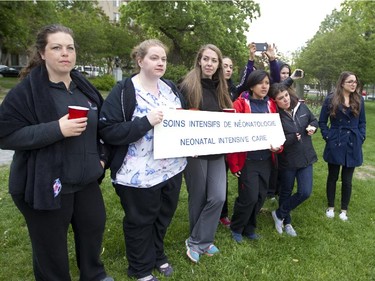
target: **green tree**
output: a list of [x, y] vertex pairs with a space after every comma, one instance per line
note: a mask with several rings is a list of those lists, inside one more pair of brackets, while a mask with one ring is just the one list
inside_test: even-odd
[[2, 46], [4, 53], [20, 54], [24, 54], [33, 43], [37, 32], [40, 27], [54, 21], [56, 18], [55, 2], [51, 1], [0, 1], [0, 8], [1, 12], [0, 21], [0, 46]]
[[120, 65], [123, 69], [125, 73], [123, 74], [129, 75], [133, 67], [133, 64], [130, 58], [130, 54], [134, 46], [137, 42], [137, 39], [129, 33], [129, 31], [118, 25], [111, 25], [107, 30], [106, 34], [108, 43], [109, 43], [110, 47], [107, 51], [105, 56], [107, 64], [110, 70], [113, 66], [113, 61], [114, 57], [119, 57], [120, 61]]
[[231, 56], [235, 61], [241, 65], [247, 61], [247, 52], [245, 32], [249, 27], [248, 22], [259, 14], [260, 10], [259, 5], [253, 1], [244, 1], [237, 0], [233, 1], [132, 1], [121, 9], [122, 16], [121, 18], [123, 25], [139, 34], [141, 32], [138, 40], [143, 40], [147, 38], [159, 38], [170, 47], [169, 61], [173, 64], [181, 64], [190, 67], [200, 46], [209, 43], [217, 45], [225, 55]]
[[96, 3], [92, 1], [61, 1], [59, 4], [59, 9], [58, 18], [61, 23], [69, 27], [74, 31], [75, 39], [79, 56], [78, 55], [77, 64], [88, 65], [86, 64], [104, 65], [102, 58], [106, 56], [107, 52], [110, 48], [110, 43], [107, 39], [107, 35], [110, 24], [108, 19], [101, 9], [93, 5]]
[[58, 7], [59, 11], [59, 19], [63, 24], [72, 28], [75, 34], [75, 38], [78, 48], [78, 55], [77, 64], [85, 65], [90, 64], [102, 66], [106, 66], [107, 72], [111, 73], [114, 63], [115, 57], [119, 57], [124, 67], [129, 69], [129, 56], [131, 49], [135, 43], [134, 39], [127, 30], [115, 24], [111, 24], [108, 18], [100, 8], [96, 5], [97, 1], [60, 1]]
[[301, 52], [296, 60], [296, 65], [304, 69], [310, 78], [317, 79], [320, 86], [328, 91], [331, 90], [338, 77], [341, 72], [347, 70], [355, 72], [361, 79], [362, 83], [368, 83], [373, 82], [375, 61], [372, 55], [371, 56], [374, 43], [374, 20], [373, 16], [369, 11], [375, 10], [375, 2], [365, 1], [361, 2], [355, 1], [345, 1], [342, 5], [341, 11], [334, 10], [321, 24], [320, 28], [316, 35], [310, 40], [305, 48]]

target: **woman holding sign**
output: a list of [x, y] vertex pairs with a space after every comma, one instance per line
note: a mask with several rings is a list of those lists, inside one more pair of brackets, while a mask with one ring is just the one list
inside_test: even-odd
[[[273, 164], [274, 152], [281, 151], [280, 147], [271, 147], [269, 149], [228, 154], [227, 159], [231, 171], [238, 179], [238, 196], [235, 202], [231, 225], [232, 236], [235, 241], [239, 243], [243, 241], [243, 236], [251, 240], [255, 240], [260, 237], [255, 233], [256, 225], [256, 217], [260, 210], [264, 202], [268, 187], [271, 169]], [[234, 103], [234, 107], [238, 113], [274, 113], [277, 111], [275, 102], [267, 96], [270, 86], [270, 76], [266, 71], [260, 70], [255, 70], [249, 76], [247, 81], [248, 91], [243, 92], [240, 96]]]
[[182, 172], [186, 165], [186, 158], [154, 159], [154, 126], [162, 122], [163, 118], [162, 108], [181, 108], [179, 93], [175, 85], [170, 81], [161, 79], [166, 70], [167, 60], [167, 47], [157, 39], [150, 39], [142, 42], [133, 49], [132, 57], [137, 68], [137, 74], [120, 82], [114, 87], [105, 101], [100, 114], [100, 134], [105, 141], [114, 147], [114, 157], [111, 163], [111, 178], [125, 213], [123, 224], [128, 264], [128, 275], [142, 281], [159, 280], [151, 273], [155, 269], [164, 276], [172, 275], [173, 269], [164, 250], [164, 238], [177, 206], [182, 180]]
[[[186, 239], [187, 255], [193, 262], [198, 262], [202, 253], [211, 256], [219, 252], [217, 247], [213, 243], [226, 193], [226, 173], [224, 155], [210, 155], [194, 157], [188, 157], [188, 163], [184, 173], [186, 183], [189, 196], [188, 201], [189, 209], [190, 237]], [[228, 94], [227, 83], [224, 76], [223, 63], [221, 51], [214, 45], [210, 44], [201, 47], [196, 57], [194, 67], [185, 77], [181, 83], [181, 89], [187, 103], [187, 109], [197, 109], [207, 111], [221, 111], [225, 108], [232, 108], [232, 103]]]
[[[317, 156], [313, 146], [311, 137], [316, 131], [318, 127], [318, 121], [305, 104], [298, 101], [298, 97], [289, 92], [288, 85], [281, 83], [276, 83], [271, 86], [269, 96], [275, 100], [280, 111], [279, 112], [286, 140], [284, 146], [282, 153], [278, 155], [279, 175], [280, 192], [279, 195], [279, 205], [278, 209], [272, 212], [276, 230], [280, 235], [285, 230], [286, 234], [294, 237], [298, 235], [291, 224], [291, 218], [290, 213], [310, 197], [312, 191], [313, 181], [313, 165], [317, 160]], [[297, 191], [292, 195], [295, 179], [297, 182]]]

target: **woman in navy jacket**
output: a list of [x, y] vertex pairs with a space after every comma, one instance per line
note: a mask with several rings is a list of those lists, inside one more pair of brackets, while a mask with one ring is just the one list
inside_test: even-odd
[[[362, 145], [366, 137], [366, 123], [364, 101], [360, 93], [360, 89], [356, 75], [351, 72], [345, 71], [340, 75], [334, 92], [327, 96], [322, 107], [319, 120], [319, 125], [323, 138], [326, 142], [323, 156], [328, 165], [327, 192], [328, 207], [326, 214], [328, 218], [334, 218], [334, 205], [337, 179], [341, 168], [342, 193], [341, 198], [341, 212], [339, 216], [343, 221], [348, 220], [347, 211], [351, 195], [352, 185], [352, 179], [355, 167], [362, 165], [363, 161]], [[328, 128], [328, 118], [330, 126]]]

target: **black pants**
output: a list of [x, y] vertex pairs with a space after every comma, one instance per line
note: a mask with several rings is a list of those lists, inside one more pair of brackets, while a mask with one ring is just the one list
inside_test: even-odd
[[121, 201], [122, 206], [125, 212], [125, 216], [123, 220], [123, 226], [128, 264], [128, 275], [132, 277], [141, 278], [150, 275], [154, 267], [158, 267], [168, 261], [164, 251], [164, 238], [170, 223], [176, 210], [182, 181], [182, 173], [181, 173], [162, 183], [150, 188], [138, 188], [115, 185], [116, 191]]
[[277, 196], [275, 195], [279, 195], [280, 189], [280, 182], [279, 175], [280, 171], [278, 169], [275, 165], [272, 165], [270, 176], [269, 185], [267, 193], [267, 197], [271, 198]]
[[228, 173], [229, 167], [227, 161], [225, 161], [226, 171], [226, 192], [225, 201], [223, 205], [220, 217], [220, 219], [223, 218], [228, 217]]
[[339, 176], [340, 168], [341, 166], [341, 180], [342, 184], [341, 189], [341, 210], [347, 210], [350, 201], [352, 188], [352, 180], [355, 168], [356, 167], [347, 167], [328, 163], [328, 173], [326, 191], [327, 193], [328, 207], [334, 207], [336, 190], [336, 184]]
[[67, 234], [70, 223], [73, 229], [76, 249], [77, 264], [80, 271], [80, 281], [95, 281], [103, 279], [106, 275], [103, 264], [100, 260], [100, 256], [106, 216], [104, 204], [101, 192], [99, 186], [95, 183], [78, 192], [69, 194], [61, 194], [61, 208], [57, 210], [43, 211], [33, 209], [28, 204], [24, 202], [23, 195], [13, 195], [12, 198], [16, 205], [23, 215], [26, 221], [32, 245], [34, 277], [36, 281], [67, 281], [71, 280], [69, 269], [69, 263], [67, 241]]
[[272, 160], [270, 159], [261, 161], [251, 160], [246, 160], [245, 165], [241, 171], [241, 175], [238, 181], [238, 196], [235, 201], [233, 214], [231, 222], [231, 230], [241, 234], [248, 235], [255, 232], [256, 224], [256, 218], [265, 200], [269, 183]]

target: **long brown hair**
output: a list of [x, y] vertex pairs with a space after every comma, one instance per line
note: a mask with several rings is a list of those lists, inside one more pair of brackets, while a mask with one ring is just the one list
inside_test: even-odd
[[331, 102], [330, 115], [331, 116], [335, 117], [338, 109], [339, 109], [339, 107], [345, 104], [345, 99], [343, 93], [343, 86], [342, 86], [347, 78], [348, 77], [352, 75], [355, 76], [358, 83], [355, 91], [349, 94], [349, 105], [354, 116], [357, 117], [359, 116], [361, 100], [361, 87], [358, 80], [357, 76], [352, 72], [348, 71], [343, 71], [340, 75], [337, 81], [335, 90], [334, 90]]
[[37, 35], [35, 44], [28, 50], [29, 55], [29, 59], [28, 63], [25, 68], [22, 69], [20, 75], [20, 79], [25, 78], [30, 71], [35, 67], [42, 64], [45, 64], [45, 61], [42, 59], [41, 54], [44, 53], [46, 45], [48, 44], [48, 36], [55, 33], [62, 32], [70, 35], [74, 39], [73, 31], [69, 28], [65, 26], [58, 24], [52, 24], [42, 27]]
[[193, 69], [189, 71], [183, 80], [180, 85], [182, 91], [186, 93], [186, 99], [187, 103], [190, 108], [198, 108], [202, 100], [202, 92], [203, 92], [201, 83], [202, 75], [201, 67], [199, 63], [205, 50], [209, 49], [213, 51], [218, 55], [219, 63], [217, 71], [213, 74], [212, 80], [218, 81], [217, 94], [219, 105], [222, 108], [228, 108], [232, 107], [232, 103], [228, 94], [228, 88], [226, 80], [224, 76], [223, 61], [222, 53], [219, 48], [212, 44], [207, 44], [202, 46], [198, 52], [196, 57]]

